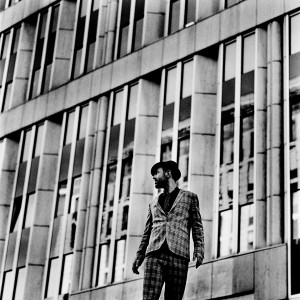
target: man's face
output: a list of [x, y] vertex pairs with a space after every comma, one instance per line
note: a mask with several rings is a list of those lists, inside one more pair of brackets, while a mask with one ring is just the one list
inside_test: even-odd
[[160, 188], [165, 188], [167, 184], [168, 180], [168, 176], [167, 178], [166, 173], [163, 169], [164, 168], [158, 168], [154, 174], [153, 177], [155, 188], [159, 189]]

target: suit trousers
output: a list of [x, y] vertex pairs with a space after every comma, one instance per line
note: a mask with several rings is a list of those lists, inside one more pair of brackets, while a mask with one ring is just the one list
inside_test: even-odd
[[146, 256], [145, 263], [144, 279], [143, 290], [143, 300], [158, 300], [160, 296], [163, 285], [165, 283], [165, 300], [180, 300], [183, 298], [187, 277], [189, 261], [185, 258], [180, 257], [172, 253], [165, 244], [160, 250], [150, 253]]

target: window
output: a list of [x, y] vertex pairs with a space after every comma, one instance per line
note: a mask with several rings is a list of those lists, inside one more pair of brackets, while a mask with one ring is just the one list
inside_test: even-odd
[[[253, 249], [254, 223], [254, 207], [253, 202], [254, 180], [254, 71], [255, 37], [254, 33], [240, 38], [241, 46], [240, 50], [236, 41], [226, 44], [224, 48], [224, 59], [222, 92], [221, 115], [219, 185], [219, 223], [218, 256], [226, 256], [238, 251], [243, 252]], [[241, 52], [241, 70], [236, 70], [237, 54]], [[239, 86], [236, 82], [237, 78], [241, 79], [239, 95], [236, 99], [236, 90]], [[236, 111], [240, 112], [238, 118]], [[233, 222], [238, 219], [238, 223]], [[237, 72], [241, 73], [237, 76]]]
[[61, 295], [67, 294], [69, 293], [71, 277], [72, 264], [73, 254], [68, 254], [64, 256], [62, 272], [63, 272], [62, 275], [61, 285], [60, 292]]
[[12, 299], [13, 295], [14, 281], [13, 277], [13, 273], [11, 270], [9, 271], [4, 272], [3, 280], [2, 293], [1, 292], [2, 296], [1, 299]]
[[[14, 299], [16, 300], [19, 299], [23, 299], [24, 295], [25, 287], [25, 281], [26, 269], [23, 267], [17, 269], [17, 279], [16, 283]], [[5, 299], [7, 298], [2, 298]], [[8, 297], [7, 299], [9, 299]]]
[[133, 49], [136, 50], [142, 47], [142, 40], [144, 17], [144, 9], [145, 1], [143, 0], [137, 0], [136, 3], [135, 11], [134, 24], [134, 28], [133, 41], [134, 41], [133, 45]]
[[45, 64], [43, 78], [41, 93], [46, 92], [50, 89], [50, 81], [51, 73], [53, 62], [54, 49], [56, 37], [57, 24], [58, 20], [59, 6], [54, 6], [52, 10], [50, 27], [49, 29], [49, 33], [47, 46]]
[[180, 22], [180, 0], [171, 0], [170, 6], [169, 23], [169, 34], [171, 34], [179, 30]]
[[128, 44], [129, 27], [130, 23], [130, 13], [131, 1], [129, 0], [123, 0], [122, 3], [121, 13], [121, 17], [119, 33], [119, 39], [118, 52], [117, 56], [118, 58], [123, 56], [127, 54]]
[[2, 170], [2, 166], [4, 155], [4, 144], [3, 140], [0, 140], [0, 170]]
[[300, 262], [299, 256], [300, 246], [300, 206], [299, 177], [299, 144], [300, 136], [299, 132], [300, 116], [300, 93], [299, 84], [300, 74], [299, 70], [300, 58], [300, 47], [299, 36], [300, 32], [299, 28], [300, 22], [300, 14], [296, 14], [290, 18], [290, 45], [289, 68], [289, 101], [290, 113], [289, 111], [290, 119], [290, 139], [289, 143], [290, 151], [290, 170], [289, 174], [290, 184], [290, 207], [291, 213], [290, 226], [291, 230], [290, 237], [290, 253], [291, 259], [290, 263], [291, 289], [291, 294], [293, 295], [300, 294], [300, 289], [297, 278], [299, 278]]
[[94, 67], [94, 63], [95, 51], [97, 35], [98, 18], [99, 14], [99, 1], [97, 0], [93, 0], [92, 9], [90, 20], [88, 37], [87, 48], [86, 60], [85, 71], [87, 72], [91, 71]]
[[34, 209], [35, 193], [28, 195], [26, 200], [25, 215], [24, 220], [24, 224], [23, 228], [27, 228], [32, 226], [33, 225], [34, 215]]
[[58, 289], [60, 279], [59, 272], [60, 272], [59, 267], [59, 262], [58, 258], [54, 258], [50, 260], [49, 266], [48, 283], [46, 291], [46, 298], [54, 297], [55, 295], [55, 293]]
[[196, 0], [185, 0], [185, 25], [188, 26], [194, 23], [196, 18]]

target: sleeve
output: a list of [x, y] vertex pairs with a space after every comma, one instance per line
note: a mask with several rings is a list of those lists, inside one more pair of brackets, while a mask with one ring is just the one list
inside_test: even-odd
[[148, 246], [153, 224], [152, 215], [150, 207], [149, 205], [149, 208], [146, 223], [144, 231], [140, 245], [138, 250], [137, 253], [135, 261], [139, 264], [137, 265], [141, 265], [145, 257], [146, 250]]
[[191, 220], [192, 234], [194, 245], [194, 254], [198, 254], [199, 255], [204, 259], [204, 233], [203, 228], [202, 221], [199, 208], [199, 201], [197, 196], [196, 194], [193, 198], [191, 205]]

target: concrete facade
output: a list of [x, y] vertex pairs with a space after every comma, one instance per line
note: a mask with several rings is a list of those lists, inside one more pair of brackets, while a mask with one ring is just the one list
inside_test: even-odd
[[[292, 167], [300, 158], [296, 151], [300, 129], [297, 125], [298, 73], [292, 77], [293, 62], [297, 70], [298, 43], [293, 34], [300, 33], [293, 25], [300, 11], [300, 3], [294, 0], [194, 0], [194, 10], [188, 11], [192, 1], [150, 0], [85, 0], [24, 0], [16, 1], [0, 0], [0, 269], [0, 298], [4, 300], [16, 299], [129, 300], [142, 299], [143, 265], [138, 276], [132, 274], [131, 267], [142, 236], [149, 203], [156, 194], [149, 171], [152, 165], [166, 155], [182, 164], [185, 176], [179, 185], [198, 194], [205, 234], [205, 261], [198, 270], [191, 260], [184, 300], [231, 299], [251, 300], [300, 299], [300, 291], [293, 282], [300, 273], [299, 250], [300, 214], [296, 184], [300, 175]], [[230, 44], [235, 44], [231, 79], [226, 79]], [[246, 39], [253, 36], [251, 60], [247, 61]], [[170, 25], [177, 12], [178, 29], [170, 35]], [[230, 226], [225, 228], [223, 215], [231, 212]], [[244, 163], [248, 167], [247, 184], [242, 183]], [[247, 203], [243, 202], [242, 188], [247, 185]], [[244, 208], [249, 209], [246, 225], [242, 222]], [[193, 15], [194, 22], [186, 24], [187, 14]], [[226, 150], [230, 152], [231, 158], [224, 163]], [[58, 17], [52, 17], [58, 4]], [[228, 95], [232, 95], [226, 106], [224, 100]], [[247, 237], [247, 250], [242, 243]], [[143, 3], [142, 11], [138, 11], [139, 3]], [[35, 85], [37, 95], [32, 97]], [[247, 152], [252, 153], [245, 162]], [[126, 53], [120, 56], [121, 47]], [[245, 71], [250, 64], [250, 73]]]

